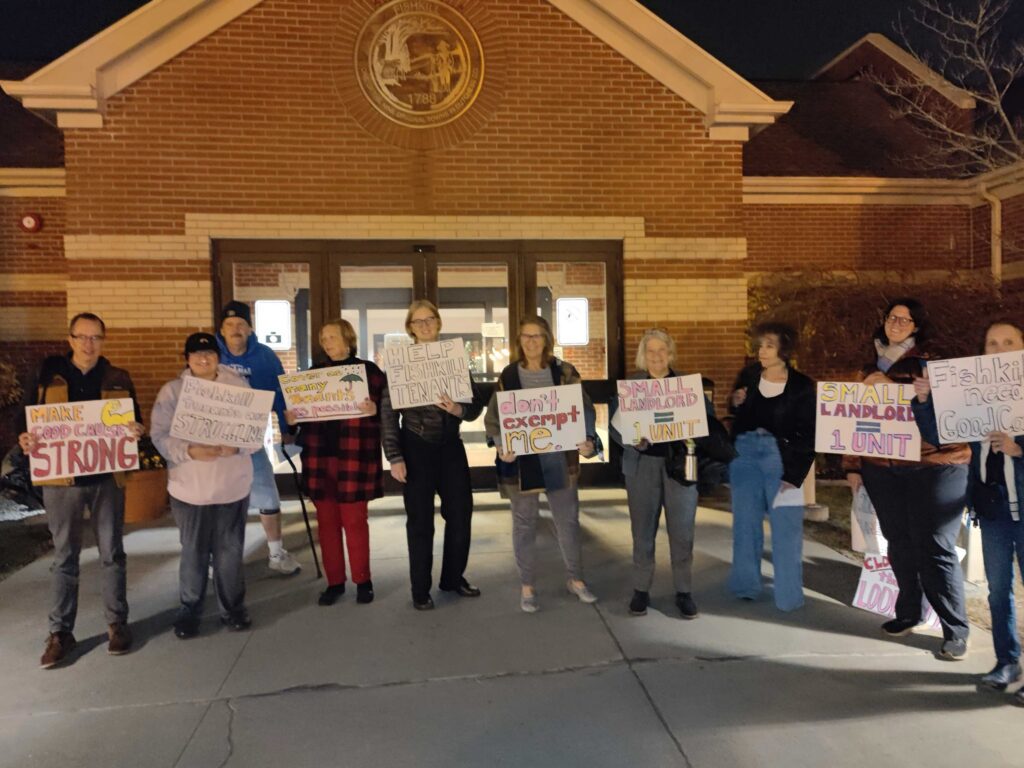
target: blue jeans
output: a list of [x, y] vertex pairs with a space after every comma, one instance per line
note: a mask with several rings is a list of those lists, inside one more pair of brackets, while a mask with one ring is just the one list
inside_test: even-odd
[[762, 590], [761, 562], [764, 546], [763, 519], [768, 514], [771, 530], [775, 604], [782, 611], [792, 611], [804, 604], [802, 581], [803, 506], [773, 507], [772, 503], [781, 486], [783, 470], [782, 462], [774, 436], [766, 432], [745, 432], [736, 438], [737, 457], [729, 466], [733, 516], [733, 560], [728, 583], [729, 588], [737, 597], [754, 599]]
[[1024, 572], [1024, 522], [1014, 522], [1007, 513], [1005, 518], [991, 519], [980, 518], [985, 573], [989, 586], [988, 600], [991, 612], [993, 642], [998, 664], [1018, 663], [1021, 653], [1021, 648], [1017, 633], [1013, 591], [1013, 562], [1015, 554], [1020, 567]]

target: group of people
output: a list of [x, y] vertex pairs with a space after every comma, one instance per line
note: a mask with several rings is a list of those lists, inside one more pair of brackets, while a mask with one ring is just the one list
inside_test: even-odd
[[[151, 438], [167, 461], [172, 512], [181, 532], [180, 607], [173, 631], [181, 639], [197, 635], [211, 564], [221, 619], [233, 631], [251, 626], [244, 604], [243, 547], [247, 509], [258, 507], [268, 539], [271, 568], [289, 574], [299, 566], [281, 545], [280, 504], [266, 452], [190, 443], [171, 436], [170, 423], [185, 379], [191, 377], [273, 391], [283, 441], [301, 445], [304, 489], [315, 505], [327, 586], [318, 598], [319, 605], [333, 605], [346, 589], [346, 557], [358, 604], [374, 600], [369, 553], [368, 502], [383, 495], [383, 453], [404, 492], [412, 604], [416, 610], [431, 610], [435, 497], [446, 525], [438, 588], [467, 599], [482, 594], [465, 576], [472, 534], [473, 493], [460, 424], [478, 418], [486, 404], [485, 433], [495, 444], [499, 490], [511, 505], [514, 557], [520, 580], [520, 608], [529, 614], [538, 611], [535, 540], [541, 493], [546, 496], [566, 573], [565, 589], [585, 604], [597, 601], [583, 574], [578, 489], [580, 459], [600, 451], [593, 403], [583, 392], [585, 439], [573, 450], [524, 456], [504, 451], [496, 402], [500, 391], [580, 383], [580, 374], [571, 364], [554, 356], [554, 335], [544, 317], [526, 317], [516, 331], [511, 362], [499, 376], [488, 404], [484, 389], [474, 382], [471, 403], [442, 396], [435, 405], [394, 409], [384, 373], [371, 361], [357, 357], [357, 334], [345, 319], [331, 320], [320, 329], [321, 366], [365, 365], [369, 396], [359, 407], [363, 418], [301, 423], [285, 407], [276, 376], [284, 371], [273, 352], [253, 338], [248, 305], [232, 301], [223, 310], [219, 334], [193, 333], [184, 344], [185, 369], [161, 388], [152, 412]], [[909, 297], [891, 302], [873, 339], [872, 360], [858, 372], [864, 384], [895, 382], [914, 385], [913, 410], [923, 438], [919, 462], [843, 457], [851, 489], [863, 483], [876, 510], [899, 591], [895, 618], [882, 624], [883, 633], [899, 638], [922, 623], [922, 595], [933, 606], [943, 629], [940, 657], [963, 659], [968, 635], [963, 578], [955, 546], [965, 505], [981, 522], [997, 665], [981, 682], [1002, 690], [1021, 677], [1012, 590], [1012, 558], [1024, 563], [1024, 533], [1018, 501], [1024, 490], [1024, 439], [995, 432], [979, 443], [942, 445], [937, 436], [926, 366], [931, 327], [923, 305]], [[814, 462], [816, 395], [814, 382], [792, 366], [797, 333], [785, 324], [767, 323], [752, 331], [757, 361], [740, 371], [728, 400], [732, 421], [731, 442], [705, 397], [708, 437], [664, 443], [626, 441], [613, 420], [609, 435], [620, 445], [633, 541], [633, 593], [627, 608], [633, 616], [647, 613], [655, 569], [655, 540], [664, 509], [676, 606], [684, 619], [699, 616], [691, 582], [697, 494], [695, 469], [707, 459], [728, 463], [733, 513], [733, 558], [727, 586], [736, 597], [752, 601], [761, 593], [765, 516], [771, 527], [775, 605], [785, 612], [802, 607], [802, 487]], [[115, 474], [76, 478], [42, 490], [55, 547], [54, 598], [42, 667], [58, 665], [72, 650], [83, 511], [89, 509], [100, 555], [111, 654], [130, 649], [123, 545], [123, 478]], [[51, 403], [136, 395], [129, 374], [101, 357], [105, 328], [101, 319], [86, 312], [73, 318], [69, 332], [70, 353], [45, 360], [30, 403]], [[640, 338], [632, 378], [655, 379], [675, 376], [676, 343], [668, 333], [652, 328]], [[443, 321], [435, 304], [417, 299], [408, 309], [404, 326], [413, 344], [439, 341]], [[1024, 349], [1021, 325], [999, 320], [986, 330], [983, 353]], [[23, 431], [19, 441], [26, 454], [35, 447], [35, 436]], [[145, 433], [137, 406], [131, 435]]]

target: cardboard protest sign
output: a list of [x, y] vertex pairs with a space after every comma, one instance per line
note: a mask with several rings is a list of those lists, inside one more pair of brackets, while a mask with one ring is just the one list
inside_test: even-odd
[[500, 429], [500, 448], [503, 452], [523, 455], [576, 450], [578, 444], [586, 440], [582, 387], [578, 384], [506, 391], [496, 392]]
[[935, 410], [939, 439], [941, 444], [977, 441], [983, 439], [990, 432], [999, 431], [1014, 435], [1024, 435], [1024, 352], [1017, 351], [990, 355], [942, 360], [928, 360], [927, 367]]
[[183, 383], [171, 425], [170, 435], [190, 442], [207, 445], [222, 445], [244, 449], [262, 448], [274, 397], [273, 392], [223, 384], [188, 376], [183, 379]]
[[112, 399], [29, 406], [25, 408], [27, 431], [38, 437], [38, 443], [29, 456], [31, 480], [35, 482], [138, 469], [138, 442], [129, 434], [128, 425], [135, 420], [134, 402], [129, 398]]
[[851, 547], [854, 551], [872, 555], [887, 555], [887, 541], [882, 534], [880, 526], [876, 512], [865, 487], [862, 483], [853, 495], [851, 507]]
[[[895, 619], [895, 604], [900, 591], [887, 556], [866, 556], [852, 606], [877, 614]], [[939, 619], [926, 599], [922, 599], [922, 623], [932, 630], [941, 630]]]
[[707, 436], [709, 432], [701, 374], [656, 379], [630, 379], [617, 381], [618, 407], [618, 429], [624, 440], [635, 444], [644, 439], [651, 443], [669, 442]]
[[473, 397], [469, 364], [462, 338], [454, 338], [436, 342], [389, 346], [384, 349], [385, 366], [391, 403], [394, 409], [398, 409], [437, 404], [445, 394], [455, 402], [471, 402]]
[[362, 363], [357, 365], [335, 366], [280, 375], [279, 379], [288, 410], [293, 412], [298, 422], [323, 421], [364, 417], [358, 408], [369, 396], [366, 368]]
[[858, 383], [818, 382], [815, 448], [816, 452], [916, 461], [920, 459], [921, 440], [911, 406], [914, 393], [912, 385], [887, 383], [870, 386]]

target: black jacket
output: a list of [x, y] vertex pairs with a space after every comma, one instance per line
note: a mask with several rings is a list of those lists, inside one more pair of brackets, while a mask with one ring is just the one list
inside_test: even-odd
[[410, 432], [428, 443], [439, 444], [460, 439], [459, 431], [462, 421], [474, 421], [481, 413], [486, 403], [488, 394], [475, 380], [472, 384], [473, 398], [472, 403], [462, 403], [463, 414], [461, 419], [448, 413], [438, 406], [430, 405], [396, 410], [392, 408], [389, 391], [385, 389], [382, 396], [381, 412], [382, 442], [385, 456], [392, 463], [404, 461], [401, 445], [401, 432]]
[[[795, 486], [802, 485], [815, 457], [816, 386], [808, 376], [790, 368], [786, 384], [774, 413], [774, 423], [770, 431], [777, 442], [783, 465], [783, 480]], [[738, 376], [733, 389], [746, 388], [746, 397], [741, 406], [729, 408], [735, 417], [732, 427], [733, 440], [740, 434], [758, 428], [753, 421], [757, 405], [763, 398], [759, 390], [762, 367], [758, 362], [743, 369]]]

